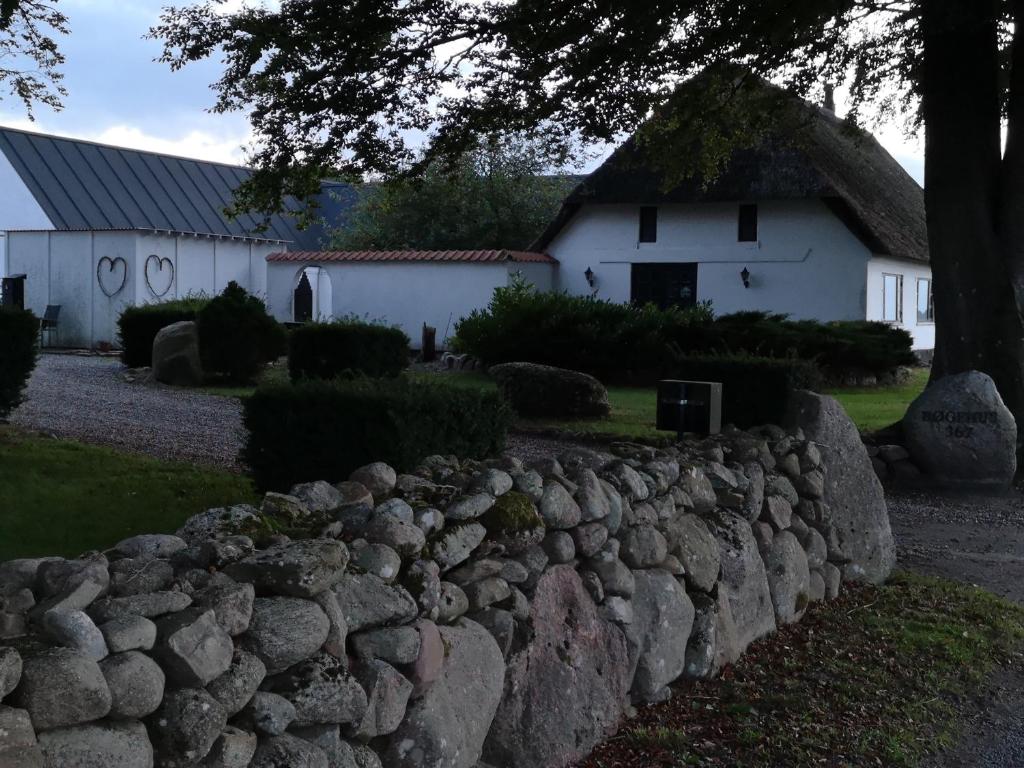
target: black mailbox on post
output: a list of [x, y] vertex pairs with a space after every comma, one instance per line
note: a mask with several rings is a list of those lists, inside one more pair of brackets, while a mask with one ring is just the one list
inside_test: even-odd
[[658, 381], [657, 396], [657, 429], [676, 432], [680, 435], [687, 432], [704, 435], [717, 434], [721, 429], [722, 383], [672, 380]]
[[24, 290], [26, 274], [19, 274], [3, 277], [0, 281], [0, 296], [2, 296], [2, 305], [19, 309], [24, 309]]

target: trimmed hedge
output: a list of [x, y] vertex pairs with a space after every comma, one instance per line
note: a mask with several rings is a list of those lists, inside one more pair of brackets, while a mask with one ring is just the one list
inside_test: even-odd
[[197, 314], [210, 300], [206, 297], [186, 297], [157, 303], [128, 307], [118, 317], [118, 337], [121, 350], [121, 359], [127, 366], [135, 368], [151, 366], [153, 342], [157, 334], [162, 328], [175, 322], [196, 320]]
[[288, 363], [291, 380], [296, 381], [302, 379], [332, 379], [348, 372], [358, 372], [371, 377], [395, 377], [408, 366], [410, 341], [405, 333], [397, 328], [354, 321], [339, 321], [327, 323], [310, 323], [295, 329], [289, 334]]
[[261, 387], [244, 402], [244, 422], [249, 435], [241, 456], [248, 465], [258, 489], [286, 491], [296, 483], [325, 479], [335, 482], [347, 478], [353, 470], [373, 461], [384, 461], [401, 470], [410, 470], [427, 455], [438, 454], [484, 457], [502, 450], [512, 414], [498, 393], [461, 388], [442, 381], [424, 382], [401, 377], [393, 379], [313, 380]]
[[207, 302], [197, 313], [200, 358], [205, 374], [235, 383], [248, 383], [254, 381], [265, 365], [283, 354], [287, 347], [287, 338], [283, 327], [267, 312], [264, 301], [251, 295], [232, 280], [220, 295]]
[[0, 307], [0, 418], [6, 418], [22, 400], [22, 394], [37, 360], [37, 344], [39, 329], [39, 321], [32, 312], [4, 307]]
[[841, 379], [849, 375], [886, 374], [900, 366], [916, 364], [909, 332], [882, 322], [852, 321], [823, 322], [790, 320], [784, 315], [761, 312], [742, 312], [715, 318], [709, 305], [662, 310], [652, 305], [636, 306], [553, 292], [537, 292], [527, 285], [518, 283], [496, 289], [488, 308], [475, 311], [457, 323], [453, 346], [491, 365], [508, 362], [532, 362], [587, 372], [606, 382], [650, 383], [666, 374], [666, 361], [675, 347], [692, 356], [745, 353], [765, 357], [793, 357], [816, 362], [828, 378]]
[[821, 383], [821, 372], [813, 362], [796, 359], [771, 358], [742, 355], [682, 357], [673, 362], [672, 378], [685, 380], [721, 382], [723, 386], [722, 425], [732, 424], [741, 429], [767, 424], [782, 424], [791, 394], [798, 389], [817, 389]]

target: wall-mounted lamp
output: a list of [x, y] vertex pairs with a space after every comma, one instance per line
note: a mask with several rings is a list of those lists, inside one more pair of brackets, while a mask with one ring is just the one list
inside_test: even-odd
[[745, 288], [749, 289], [750, 285], [750, 280], [751, 274], [749, 270], [745, 266], [740, 274], [743, 284]]
[[585, 271], [584, 276], [589, 287], [593, 288], [595, 284], [595, 275], [592, 269], [588, 265], [588, 267]]

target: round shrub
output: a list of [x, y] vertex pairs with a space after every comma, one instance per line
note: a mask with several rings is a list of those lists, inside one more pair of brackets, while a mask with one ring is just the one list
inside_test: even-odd
[[22, 394], [36, 362], [39, 323], [37, 318], [29, 311], [0, 307], [0, 418], [6, 418], [22, 400]]
[[205, 374], [236, 383], [248, 383], [254, 381], [267, 363], [285, 353], [286, 335], [282, 326], [268, 314], [263, 301], [247, 292], [233, 280], [220, 295], [210, 300], [197, 314], [201, 363]]
[[489, 369], [489, 374], [494, 378], [503, 397], [520, 416], [531, 418], [582, 418], [607, 416], [610, 411], [607, 390], [598, 380], [587, 374], [555, 367], [530, 363], [517, 362], [500, 364]]
[[395, 377], [408, 366], [410, 341], [406, 334], [397, 328], [351, 320], [326, 323], [309, 323], [293, 330], [289, 335], [288, 361], [290, 377], [294, 381], [306, 378], [331, 379], [354, 371], [370, 377]]

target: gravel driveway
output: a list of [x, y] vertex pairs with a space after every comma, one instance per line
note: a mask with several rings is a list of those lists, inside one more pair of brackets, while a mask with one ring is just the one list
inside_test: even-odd
[[125, 367], [115, 358], [63, 354], [45, 354], [40, 357], [27, 389], [27, 400], [10, 417], [14, 424], [53, 435], [106, 445], [163, 459], [172, 459], [238, 469], [237, 456], [243, 441], [240, 404], [238, 400], [156, 385], [126, 382], [122, 377]]

